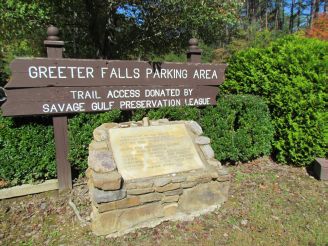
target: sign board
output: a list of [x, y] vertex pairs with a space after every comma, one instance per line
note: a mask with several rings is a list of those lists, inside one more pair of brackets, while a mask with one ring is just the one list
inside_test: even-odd
[[109, 131], [111, 149], [119, 172], [122, 176], [124, 180], [143, 178], [198, 169], [205, 167], [195, 147], [192, 139], [186, 128], [185, 124], [174, 124], [170, 125], [130, 128], [111, 128]]
[[2, 107], [4, 116], [35, 115], [45, 114], [50, 115], [86, 112], [96, 112], [107, 111], [115, 109], [128, 110], [143, 108], [155, 108], [175, 106], [202, 106], [216, 104], [217, 89], [215, 85], [222, 83], [224, 79], [224, 72], [226, 65], [222, 65], [191, 63], [154, 63], [135, 61], [88, 60], [74, 59], [64, 59], [35, 58], [31, 59], [16, 59], [11, 63], [12, 77], [6, 87], [7, 100]]

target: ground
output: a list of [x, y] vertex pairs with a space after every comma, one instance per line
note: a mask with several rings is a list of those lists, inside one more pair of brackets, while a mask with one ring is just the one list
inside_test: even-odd
[[70, 198], [76, 206], [83, 220], [89, 221], [90, 205], [88, 199], [88, 191], [85, 184], [77, 184], [71, 193], [50, 192], [13, 199], [9, 199], [0, 201], [0, 245], [323, 245], [328, 246], [328, 181], [319, 181], [310, 176], [305, 168], [278, 165], [268, 158], [262, 158], [252, 162], [228, 167], [232, 177], [229, 199], [221, 208], [211, 213], [199, 217], [192, 221], [186, 222], [165, 222], [154, 228], [141, 229], [118, 238], [97, 237], [91, 233], [88, 224], [84, 225], [77, 217], [69, 203]]

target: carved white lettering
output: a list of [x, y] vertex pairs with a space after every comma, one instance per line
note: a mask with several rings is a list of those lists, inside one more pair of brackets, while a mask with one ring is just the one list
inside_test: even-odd
[[30, 78], [34, 78], [33, 79], [38, 77], [38, 75], [37, 68], [34, 66], [30, 66], [28, 70], [29, 76]]
[[74, 112], [84, 112], [85, 110], [84, 105], [85, 107], [85, 103], [81, 102], [82, 103], [62, 103], [44, 104], [42, 106], [42, 111], [45, 113], [57, 113]]

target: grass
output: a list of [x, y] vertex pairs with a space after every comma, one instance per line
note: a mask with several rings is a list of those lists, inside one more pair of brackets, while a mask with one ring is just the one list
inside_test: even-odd
[[197, 218], [189, 222], [165, 222], [154, 228], [141, 229], [118, 238], [112, 239], [94, 236], [88, 227], [82, 227], [67, 203], [69, 196], [73, 197], [74, 202], [80, 210], [82, 216], [86, 218], [90, 213], [86, 187], [82, 186], [75, 188], [72, 194], [65, 194], [49, 193], [8, 200], [0, 201], [0, 245], [324, 245], [328, 245], [328, 181], [319, 181], [309, 176], [305, 169], [278, 165], [268, 159], [264, 158], [250, 163], [228, 167], [232, 177], [229, 199], [219, 210]]

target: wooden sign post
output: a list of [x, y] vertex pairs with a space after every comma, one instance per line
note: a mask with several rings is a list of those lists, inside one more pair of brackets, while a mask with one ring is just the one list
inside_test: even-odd
[[[72, 183], [71, 166], [68, 160], [68, 152], [69, 148], [67, 118], [67, 116], [53, 116], [53, 123], [54, 131], [56, 154], [57, 171], [57, 175], [59, 186], [59, 190], [72, 189]], [[48, 58], [62, 58], [63, 54], [64, 42], [59, 40], [58, 36], [59, 32], [58, 27], [50, 26], [47, 31], [48, 36], [44, 43], [47, 49], [47, 54]]]
[[143, 61], [88, 60], [78, 59], [63, 59], [63, 52], [64, 42], [59, 40], [57, 27], [50, 26], [47, 31], [48, 36], [44, 43], [47, 49], [48, 58], [15, 59], [11, 64], [12, 77], [5, 87], [7, 100], [2, 106], [3, 116], [43, 115], [53, 115], [53, 120], [56, 149], [57, 172], [60, 190], [72, 188], [71, 168], [68, 159], [67, 115], [85, 112], [102, 112], [115, 109], [126, 110], [132, 110], [142, 108], [154, 108], [178, 106], [203, 106], [216, 104], [217, 85], [224, 81], [225, 64], [201, 64], [201, 49], [197, 48], [198, 40], [192, 38], [189, 42], [190, 47], [187, 53], [188, 63], [155, 63]]

